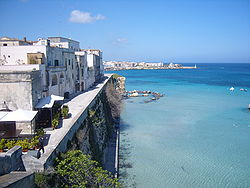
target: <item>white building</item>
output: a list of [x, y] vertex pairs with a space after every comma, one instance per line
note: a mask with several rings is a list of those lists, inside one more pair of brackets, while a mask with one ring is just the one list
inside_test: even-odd
[[16, 39], [9, 39], [13, 43], [8, 43], [5, 45], [6, 40], [0, 40], [0, 74], [2, 70], [8, 71], [6, 70], [23, 70], [21, 71], [40, 70], [41, 84], [42, 91], [38, 94], [38, 98], [40, 98], [52, 95], [67, 96], [74, 93], [88, 89], [103, 76], [102, 53], [100, 50], [88, 50], [80, 51], [79, 42], [69, 39], [61, 37], [50, 37], [47, 39], [40, 39], [36, 42], [18, 43], [22, 40], [13, 41]]
[[23, 39], [23, 40], [16, 39], [7, 37], [1, 37], [0, 40], [0, 46], [12, 46], [27, 45], [31, 45], [34, 44], [30, 41], [27, 41], [25, 36]]
[[[81, 57], [85, 57], [83, 58], [86, 62], [87, 70], [88, 70], [86, 74], [85, 75], [84, 79], [86, 79], [86, 81], [84, 81], [85, 85], [86, 88], [91, 87], [94, 83], [99, 81], [103, 76], [104, 69], [102, 61], [102, 53], [100, 50], [86, 49], [88, 50], [83, 50], [75, 52], [75, 53], [78, 58]], [[86, 72], [86, 70], [83, 70], [83, 72]]]
[[79, 42], [68, 38], [60, 37], [48, 37], [48, 40], [50, 40], [51, 46], [56, 46], [62, 48], [66, 48], [73, 49], [75, 51], [79, 51], [80, 49], [80, 44]]
[[50, 42], [47, 40], [41, 40], [33, 45], [9, 46], [0, 46], [0, 65], [9, 66], [17, 66], [34, 65], [39, 64], [40, 66], [35, 68], [41, 70], [41, 82], [43, 89], [43, 96], [47, 96], [53, 94], [63, 96], [65, 92], [74, 93], [76, 90], [75, 86], [76, 78], [76, 67], [74, 51], [73, 49], [54, 47], [50, 46]]

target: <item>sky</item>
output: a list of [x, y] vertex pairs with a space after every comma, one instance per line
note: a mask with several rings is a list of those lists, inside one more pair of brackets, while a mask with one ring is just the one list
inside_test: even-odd
[[0, 36], [7, 36], [20, 39], [26, 36], [28, 40], [35, 40], [55, 36], [61, 36], [73, 39], [79, 41], [82, 49], [99, 49], [103, 51], [103, 60], [132, 61], [190, 63], [250, 63], [250, 0], [95, 0], [0, 0], [0, 18], [1, 16]]

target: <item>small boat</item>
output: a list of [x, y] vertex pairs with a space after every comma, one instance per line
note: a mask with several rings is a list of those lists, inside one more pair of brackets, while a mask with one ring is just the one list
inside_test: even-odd
[[240, 91], [244, 91], [247, 92], [247, 89], [241, 88]]
[[248, 108], [250, 111], [250, 105], [249, 103]]
[[233, 87], [232, 87], [228, 90], [233, 91], [236, 89]]

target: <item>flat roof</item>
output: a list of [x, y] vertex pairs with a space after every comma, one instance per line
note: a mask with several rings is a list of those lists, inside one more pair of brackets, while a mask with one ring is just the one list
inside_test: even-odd
[[8, 112], [2, 111], [0, 111], [0, 120], [5, 116], [9, 113]]
[[48, 37], [48, 39], [59, 38], [70, 40], [76, 42], [80, 43], [80, 42], [69, 38], [63, 37]]
[[8, 114], [5, 114], [5, 115], [1, 113], [0, 115], [4, 115], [0, 120], [0, 122], [14, 121], [19, 122], [28, 121], [32, 121], [38, 112], [39, 111], [30, 111], [18, 109], [18, 110], [10, 112], [3, 112]]

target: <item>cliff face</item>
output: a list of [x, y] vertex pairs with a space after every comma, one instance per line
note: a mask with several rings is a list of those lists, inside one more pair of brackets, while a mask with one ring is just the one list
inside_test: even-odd
[[125, 82], [126, 78], [124, 77], [120, 76], [116, 78], [115, 81], [116, 84], [115, 85], [117, 91], [122, 94], [125, 92]]
[[94, 103], [88, 107], [88, 114], [75, 133], [72, 139], [69, 140], [67, 144], [67, 150], [73, 150], [80, 149], [84, 154], [88, 154], [92, 156], [92, 159], [96, 160], [102, 164], [103, 164], [104, 160], [104, 156], [105, 150], [109, 140], [115, 131], [115, 124], [119, 122], [119, 117], [121, 109], [122, 102], [121, 95], [125, 90], [125, 77], [115, 77], [113, 76], [99, 95], [95, 99]]
[[89, 108], [88, 112], [88, 116], [81, 125], [70, 142], [68, 142], [68, 149], [80, 149], [85, 154], [90, 154], [94, 160], [96, 160], [101, 163], [103, 163], [103, 156], [105, 148], [110, 137], [114, 131], [114, 123], [111, 111], [110, 104], [107, 98], [105, 89], [97, 98], [94, 104]]

